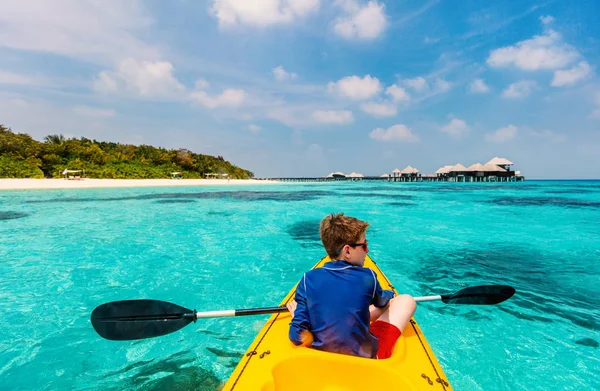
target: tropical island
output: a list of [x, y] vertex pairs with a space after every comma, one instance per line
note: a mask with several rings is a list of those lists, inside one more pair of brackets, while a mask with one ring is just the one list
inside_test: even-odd
[[61, 178], [66, 169], [85, 170], [86, 177], [101, 179], [149, 179], [170, 178], [173, 172], [179, 172], [180, 176], [189, 179], [201, 179], [207, 176], [222, 176], [234, 179], [247, 179], [255, 177], [252, 172], [236, 166], [220, 156], [213, 156], [195, 153], [186, 149], [169, 150], [146, 145], [136, 145], [97, 141], [84, 138], [66, 138], [60, 134], [47, 135], [43, 142], [37, 141], [27, 134], [14, 132], [0, 123], [0, 178]]

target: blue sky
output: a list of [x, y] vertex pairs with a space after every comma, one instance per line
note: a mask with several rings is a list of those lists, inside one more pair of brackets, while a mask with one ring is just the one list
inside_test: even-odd
[[58, 1], [8, 0], [0, 1], [0, 123], [41, 140], [47, 134], [62, 133], [69, 136], [187, 149], [200, 153], [219, 155], [261, 177], [284, 176], [321, 176], [338, 171], [377, 175], [410, 165], [430, 174], [443, 165], [484, 163], [496, 156], [508, 158], [527, 178], [600, 178], [600, 23], [600, 2], [593, 0], [524, 1], [415, 0], [176, 0], [172, 1], [62, 0]]

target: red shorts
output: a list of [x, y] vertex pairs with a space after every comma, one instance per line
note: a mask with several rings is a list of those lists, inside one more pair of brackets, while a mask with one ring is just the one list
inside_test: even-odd
[[401, 332], [396, 326], [384, 321], [377, 320], [372, 322], [370, 326], [370, 331], [378, 340], [378, 344], [379, 346], [377, 354], [377, 359], [385, 359], [391, 357], [394, 345], [400, 336]]

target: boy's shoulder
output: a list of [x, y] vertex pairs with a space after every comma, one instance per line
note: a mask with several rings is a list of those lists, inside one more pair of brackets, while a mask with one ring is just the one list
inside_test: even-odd
[[366, 274], [374, 276], [376, 275], [372, 269], [360, 266], [350, 265], [346, 263], [332, 261], [326, 263], [321, 267], [313, 269], [305, 273], [306, 275], [317, 274], [328, 274], [332, 271], [342, 271], [346, 273]]

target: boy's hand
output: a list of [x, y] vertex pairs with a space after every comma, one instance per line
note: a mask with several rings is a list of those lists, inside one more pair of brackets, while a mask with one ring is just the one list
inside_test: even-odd
[[290, 312], [291, 317], [293, 318], [295, 310], [297, 306], [297, 302], [294, 300], [290, 301], [292, 302], [286, 304], [286, 308], [287, 307], [289, 312]]

